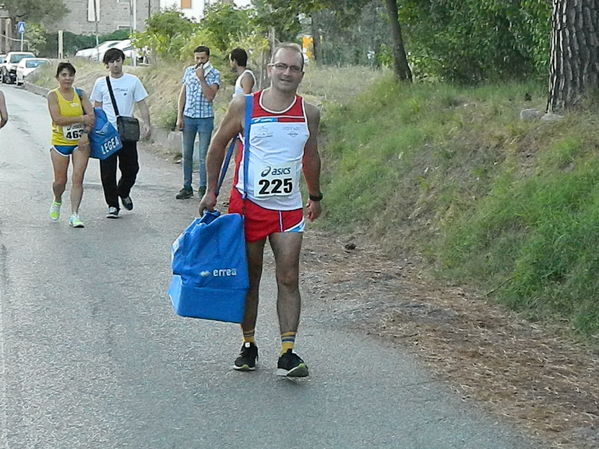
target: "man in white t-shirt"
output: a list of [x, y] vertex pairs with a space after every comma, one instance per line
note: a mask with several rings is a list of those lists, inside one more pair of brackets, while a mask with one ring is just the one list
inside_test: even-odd
[[[123, 147], [120, 151], [100, 162], [101, 179], [105, 198], [108, 208], [107, 218], [119, 218], [119, 196], [124, 209], [133, 210], [133, 203], [130, 196], [130, 192], [135, 182], [139, 168], [137, 148], [137, 142], [131, 141], [123, 141]], [[122, 50], [111, 48], [104, 53], [103, 61], [109, 71], [110, 82], [120, 116], [133, 117], [135, 104], [137, 104], [143, 120], [141, 132], [141, 138], [149, 138], [151, 131], [149, 111], [145, 99], [148, 95], [142, 83], [136, 76], [122, 72], [125, 56]], [[95, 107], [101, 107], [105, 112], [110, 122], [116, 127], [116, 114], [112, 102], [107, 82], [107, 77], [99, 77], [95, 83], [90, 98]], [[121, 176], [117, 184], [117, 164], [121, 171]]]

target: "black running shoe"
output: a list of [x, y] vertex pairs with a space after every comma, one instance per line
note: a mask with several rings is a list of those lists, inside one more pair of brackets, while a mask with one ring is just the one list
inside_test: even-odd
[[309, 375], [307, 366], [305, 363], [297, 354], [293, 353], [291, 349], [288, 349], [286, 353], [281, 356], [278, 361], [277, 372], [276, 374], [280, 376], [293, 377], [306, 377]]
[[124, 208], [129, 211], [133, 209], [133, 203], [129, 195], [126, 197], [121, 197], [121, 202]]
[[257, 346], [253, 343], [245, 342], [242, 347], [239, 357], [235, 360], [233, 369], [241, 371], [251, 371], [255, 370], [256, 364], [256, 359], [258, 359], [258, 351]]
[[188, 199], [193, 197], [193, 190], [190, 188], [184, 188], [186, 187], [182, 188], [176, 196], [176, 199]]

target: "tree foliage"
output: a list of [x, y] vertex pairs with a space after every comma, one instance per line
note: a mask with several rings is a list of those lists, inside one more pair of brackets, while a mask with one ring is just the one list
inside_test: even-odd
[[186, 46], [189, 38], [197, 28], [197, 24], [195, 24], [184, 16], [182, 12], [172, 9], [168, 9], [164, 11], [150, 16], [146, 21], [146, 26], [144, 32], [138, 32], [133, 34], [133, 41], [136, 47], [140, 48], [147, 47], [151, 49], [153, 54], [159, 58], [179, 58], [181, 48]]
[[30, 21], [37, 23], [44, 21], [51, 22], [62, 18], [69, 11], [63, 0], [0, 0], [0, 6], [8, 12], [10, 17], [14, 20]]
[[26, 37], [28, 45], [28, 50], [38, 55], [40, 54], [40, 51], [44, 49], [46, 45], [46, 34], [44, 28], [39, 24], [32, 23], [27, 25], [27, 30]]
[[227, 58], [230, 51], [237, 46], [247, 49], [251, 60], [258, 64], [261, 53], [267, 46], [265, 35], [260, 27], [256, 27], [254, 22], [255, 16], [251, 11], [238, 8], [228, 4], [217, 4], [207, 9], [203, 18], [199, 23], [192, 22], [184, 17], [180, 12], [173, 10], [167, 10], [153, 15], [146, 22], [146, 31], [133, 34], [134, 42], [137, 47], [147, 46], [158, 57], [164, 59], [187, 60], [191, 58], [194, 49], [200, 45], [208, 46], [211, 50], [211, 59], [216, 61], [220, 64], [228, 64]]
[[548, 63], [551, 4], [546, 0], [403, 0], [400, 4], [400, 19], [404, 25], [412, 62], [418, 75], [432, 75], [451, 80], [468, 83], [488, 79], [503, 79], [545, 73]]
[[356, 20], [361, 14], [363, 8], [373, 0], [253, 0], [252, 4], [256, 11], [256, 24], [264, 29], [274, 28], [276, 37], [280, 41], [295, 41], [302, 30], [302, 17], [313, 17], [313, 15], [322, 11], [330, 11], [335, 17], [336, 23], [340, 28], [345, 28], [356, 22]]
[[215, 47], [222, 52], [235, 47], [237, 42], [247, 36], [253, 34], [253, 26], [252, 17], [249, 10], [239, 9], [232, 5], [223, 3], [218, 3], [206, 9], [205, 16], [200, 22], [199, 27], [208, 37]]

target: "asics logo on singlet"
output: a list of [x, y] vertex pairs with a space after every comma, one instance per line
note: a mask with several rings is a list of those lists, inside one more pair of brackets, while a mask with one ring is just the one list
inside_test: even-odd
[[291, 173], [291, 169], [290, 167], [278, 168], [273, 168], [269, 166], [264, 170], [261, 172], [261, 176], [264, 177], [268, 175], [272, 172], [272, 175], [275, 176], [287, 175]]
[[204, 271], [200, 272], [200, 276], [203, 277], [208, 277], [211, 275], [215, 277], [224, 277], [237, 276], [237, 270], [234, 268], [231, 268], [227, 269], [215, 269], [212, 271]]

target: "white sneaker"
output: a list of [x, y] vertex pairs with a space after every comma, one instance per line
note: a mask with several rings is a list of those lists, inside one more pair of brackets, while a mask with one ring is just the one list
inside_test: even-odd
[[116, 219], [119, 215], [119, 210], [115, 207], [109, 207], [108, 212], [106, 216], [106, 218]]
[[69, 225], [74, 228], [84, 228], [84, 224], [80, 219], [78, 215], [79, 214], [72, 214], [69, 219]]

